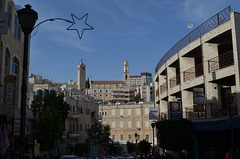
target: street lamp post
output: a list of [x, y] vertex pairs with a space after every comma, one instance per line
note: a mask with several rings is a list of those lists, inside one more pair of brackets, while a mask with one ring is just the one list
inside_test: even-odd
[[232, 120], [232, 114], [231, 105], [233, 101], [234, 97], [235, 96], [232, 96], [229, 92], [228, 95], [225, 96], [227, 104], [228, 104], [228, 110], [230, 122], [230, 133], [231, 141], [231, 145], [232, 151], [234, 148], [233, 139], [233, 135]]
[[35, 107], [33, 110], [32, 108], [32, 113], [34, 117], [34, 121], [33, 124], [34, 122], [34, 127], [32, 127], [33, 139], [33, 143], [32, 151], [32, 155], [33, 159], [35, 156], [34, 152], [35, 140], [35, 130], [36, 122], [36, 118], [38, 111]]
[[135, 149], [136, 157], [137, 155], [137, 144], [138, 138], [137, 140], [138, 136], [138, 135], [135, 131], [135, 135], [134, 133], [136, 144]]
[[26, 116], [26, 100], [27, 88], [28, 68], [28, 60], [29, 54], [28, 56], [29, 50], [29, 36], [31, 33], [34, 27], [35, 23], [38, 18], [38, 13], [31, 9], [31, 7], [28, 3], [23, 9], [17, 11], [18, 16], [22, 31], [23, 31], [24, 35], [24, 45], [23, 64], [22, 84], [21, 93], [21, 116], [20, 121], [21, 119], [20, 128], [20, 138], [22, 143], [20, 147], [20, 154], [21, 152], [20, 158], [23, 159], [25, 155], [24, 153], [25, 151], [25, 143], [26, 145], [25, 136], [25, 130], [26, 122], [25, 124]]
[[153, 148], [154, 146], [154, 129], [156, 124], [154, 123], [155, 122], [151, 123], [151, 125], [153, 129]]

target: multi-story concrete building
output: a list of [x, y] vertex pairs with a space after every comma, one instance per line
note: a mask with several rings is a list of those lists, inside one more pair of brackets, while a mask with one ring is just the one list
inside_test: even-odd
[[[110, 138], [115, 142], [119, 142], [121, 144], [125, 144], [128, 142], [127, 141], [135, 143], [136, 139], [134, 134], [136, 133], [138, 134], [137, 138], [138, 142], [144, 139], [150, 142], [154, 141], [153, 140], [153, 130], [151, 126], [151, 121], [149, 120], [149, 116], [150, 108], [154, 106], [153, 104], [136, 104], [138, 105], [133, 105], [103, 106], [99, 108], [99, 113], [102, 118], [102, 123], [110, 125], [111, 129], [111, 134]], [[158, 140], [155, 140], [155, 146], [157, 141]]]
[[141, 75], [131, 75], [130, 78], [130, 84], [131, 88], [135, 90], [135, 89], [140, 87], [141, 86], [145, 85], [149, 85], [153, 82], [152, 75], [151, 73], [145, 72], [141, 72]]
[[[183, 38], [164, 55], [157, 65], [155, 71], [155, 89], [156, 87], [155, 101], [160, 110], [162, 119], [171, 119], [172, 108], [169, 102], [175, 101], [180, 101], [180, 107], [175, 105], [174, 108], [181, 108], [177, 110], [181, 113], [181, 117], [191, 119], [200, 119], [198, 120], [193, 120], [193, 129], [195, 132], [195, 139], [197, 147], [195, 147], [195, 153], [202, 154], [200, 147], [204, 147], [213, 152], [212, 154], [217, 153], [216, 149], [224, 153], [228, 143], [227, 144], [222, 141], [227, 140], [230, 135], [223, 134], [205, 138], [201, 135], [200, 131], [209, 130], [208, 134], [211, 135], [213, 130], [217, 130], [222, 133], [225, 131], [229, 131], [229, 127], [224, 127], [229, 119], [229, 109], [233, 116], [231, 120], [233, 129], [239, 130], [240, 128], [239, 122], [240, 106], [240, 82], [239, 77], [240, 37], [240, 13], [232, 12], [230, 7], [228, 7], [211, 18], [199, 26]], [[234, 99], [230, 106], [227, 101], [228, 94], [232, 95]], [[215, 151], [211, 145], [213, 142], [216, 147]], [[218, 127], [212, 127], [212, 125], [218, 125]], [[235, 132], [233, 136], [237, 135]]]

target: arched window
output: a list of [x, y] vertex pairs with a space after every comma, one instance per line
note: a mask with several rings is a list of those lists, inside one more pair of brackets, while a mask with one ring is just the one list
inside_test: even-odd
[[5, 63], [4, 76], [7, 77], [5, 76], [9, 75], [10, 65], [10, 54], [8, 49], [6, 49], [5, 54]]
[[16, 77], [15, 87], [14, 94], [14, 100], [13, 105], [14, 103], [15, 108], [18, 107], [18, 93], [20, 88], [19, 81], [19, 62], [17, 58], [15, 57], [14, 56], [12, 63], [12, 75]]

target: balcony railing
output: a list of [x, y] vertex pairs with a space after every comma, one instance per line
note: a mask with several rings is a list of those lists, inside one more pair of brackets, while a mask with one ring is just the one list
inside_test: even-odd
[[213, 58], [209, 60], [208, 61], [208, 69], [209, 73], [219, 69], [223, 69], [222, 68], [230, 66], [234, 64], [233, 53], [233, 51], [228, 51], [230, 52], [227, 52], [223, 54]]
[[184, 82], [185, 82], [192, 79], [200, 76], [203, 75], [203, 64], [201, 63], [183, 72]]
[[174, 76], [174, 77], [170, 79], [170, 88], [172, 88], [180, 84], [180, 75], [178, 75]]
[[[222, 107], [222, 106], [219, 102], [215, 102], [210, 104], [211, 108], [211, 116], [214, 117], [227, 117], [231, 114], [228, 114], [230, 113], [229, 111], [229, 107]], [[231, 107], [231, 113], [233, 115], [237, 115], [237, 107]]]
[[159, 87], [156, 91], [156, 97], [160, 96], [159, 95]]
[[188, 119], [203, 118], [205, 117], [205, 112], [194, 112], [193, 108], [192, 107], [188, 108], [190, 107], [186, 108], [185, 107], [186, 113], [186, 118]]
[[167, 87], [167, 83], [166, 82], [164, 83], [160, 86], [160, 94], [164, 93], [165, 91], [166, 93]]

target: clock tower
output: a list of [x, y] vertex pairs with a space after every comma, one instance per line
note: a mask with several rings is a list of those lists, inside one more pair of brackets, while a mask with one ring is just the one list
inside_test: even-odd
[[78, 89], [80, 90], [84, 90], [86, 87], [86, 66], [83, 62], [83, 60], [81, 60], [81, 62], [78, 66]]
[[126, 59], [124, 62], [124, 67], [123, 76], [123, 80], [129, 87], [130, 82], [129, 84], [129, 67], [128, 62]]

